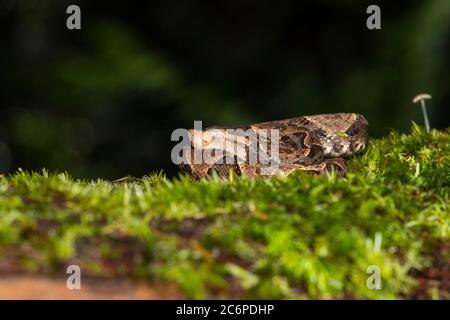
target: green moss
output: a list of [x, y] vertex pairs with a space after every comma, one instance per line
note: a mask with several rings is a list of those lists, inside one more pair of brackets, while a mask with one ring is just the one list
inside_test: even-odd
[[[408, 272], [413, 269], [422, 270], [432, 264], [436, 243], [449, 243], [450, 233], [449, 189], [450, 185], [450, 153], [449, 132], [432, 131], [429, 135], [414, 124], [410, 134], [392, 133], [384, 139], [372, 141], [366, 152], [349, 161], [350, 174], [345, 178], [338, 178], [333, 175], [315, 176], [302, 173], [265, 180], [234, 179], [228, 182], [215, 179], [193, 182], [184, 177], [168, 181], [161, 173], [142, 178], [141, 182], [112, 183], [105, 181], [82, 181], [73, 179], [66, 174], [32, 173], [22, 171], [0, 178], [0, 258], [4, 265], [14, 266], [19, 270], [64, 274], [66, 264], [78, 264], [88, 274], [102, 276], [123, 276], [175, 282], [189, 298], [346, 298], [394, 298], [412, 296], [417, 282]], [[367, 267], [374, 264], [381, 269], [382, 290], [367, 289]], [[435, 296], [444, 296], [448, 293], [432, 288]]]

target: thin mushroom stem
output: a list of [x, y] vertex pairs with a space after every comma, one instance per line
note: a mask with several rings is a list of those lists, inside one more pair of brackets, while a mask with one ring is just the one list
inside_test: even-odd
[[430, 132], [430, 126], [427, 112], [425, 100], [421, 100], [421, 105], [424, 118], [425, 126], [427, 132]]

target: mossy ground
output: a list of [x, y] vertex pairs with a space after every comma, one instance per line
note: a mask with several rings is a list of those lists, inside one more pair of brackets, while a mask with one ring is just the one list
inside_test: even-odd
[[[224, 181], [217, 179], [193, 182], [186, 178], [170, 180], [157, 173], [136, 181], [113, 183], [101, 180], [93, 181], [74, 180], [66, 174], [32, 173], [21, 171], [0, 178], [0, 272], [33, 272], [41, 274], [64, 274], [67, 264], [78, 264], [86, 275], [101, 277], [126, 277], [174, 283], [190, 298], [409, 298], [421, 295], [433, 298], [449, 298], [450, 213], [449, 202], [450, 174], [450, 151], [449, 132], [433, 131], [428, 134], [414, 125], [410, 134], [392, 133], [384, 139], [374, 140], [363, 154], [350, 160], [347, 178], [338, 178], [333, 175], [315, 176], [302, 173], [267, 180], [238, 178]], [[382, 290], [372, 290], [367, 287], [368, 267], [374, 265], [381, 269]]]

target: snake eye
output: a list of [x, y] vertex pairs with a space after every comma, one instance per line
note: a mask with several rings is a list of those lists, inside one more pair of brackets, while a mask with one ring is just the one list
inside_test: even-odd
[[348, 134], [344, 132], [338, 131], [336, 131], [335, 134], [341, 137], [348, 137]]

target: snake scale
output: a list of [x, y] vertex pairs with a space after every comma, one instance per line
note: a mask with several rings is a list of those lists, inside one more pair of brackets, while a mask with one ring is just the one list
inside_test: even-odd
[[[217, 127], [207, 128], [199, 132], [193, 129], [189, 130], [190, 144], [190, 152], [183, 152], [184, 161], [180, 166], [181, 171], [196, 179], [207, 177], [216, 174], [220, 177], [228, 177], [232, 169], [238, 175], [245, 175], [251, 177], [263, 177], [262, 169], [269, 166], [249, 160], [251, 152], [258, 152], [258, 148], [270, 155], [271, 147], [276, 145], [277, 157], [272, 163], [276, 165], [275, 169], [264, 175], [281, 174], [288, 175], [297, 170], [318, 174], [322, 174], [330, 170], [336, 170], [339, 176], [344, 176], [347, 172], [346, 158], [363, 150], [367, 144], [368, 138], [368, 123], [364, 116], [354, 113], [336, 113], [296, 117], [289, 119], [260, 123], [234, 128], [223, 128]], [[200, 151], [208, 152], [209, 159], [207, 163], [193, 161], [193, 154]], [[263, 137], [264, 143], [256, 142], [248, 137], [253, 135]], [[224, 146], [227, 141], [235, 141], [235, 147], [230, 149]], [[276, 130], [276, 142], [273, 136], [269, 135], [270, 130]]]

